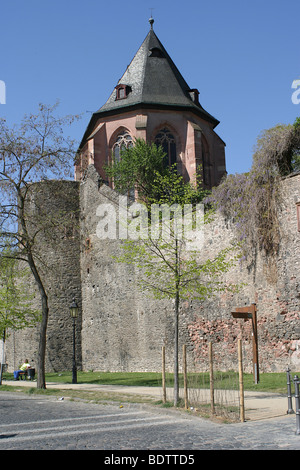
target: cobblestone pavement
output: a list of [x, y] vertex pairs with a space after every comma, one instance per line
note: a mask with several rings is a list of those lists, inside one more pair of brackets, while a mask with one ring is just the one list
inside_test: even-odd
[[129, 404], [123, 406], [86, 403], [82, 401], [59, 400], [57, 398], [16, 393], [0, 392], [0, 450], [11, 450], [15, 449], [32, 450], [100, 450], [104, 451], [147, 450], [189, 451], [208, 450], [300, 450], [300, 436], [295, 434], [296, 428], [296, 415], [288, 415], [279, 418], [265, 419], [260, 421], [231, 424], [221, 424], [193, 416], [183, 412], [163, 409], [152, 406]]

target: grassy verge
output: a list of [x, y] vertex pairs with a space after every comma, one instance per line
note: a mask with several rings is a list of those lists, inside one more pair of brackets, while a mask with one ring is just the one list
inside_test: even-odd
[[[85, 384], [119, 385], [132, 386], [161, 387], [162, 383], [161, 374], [153, 372], [86, 372], [78, 371], [77, 377], [78, 383]], [[252, 374], [244, 374], [244, 389], [250, 391], [259, 391], [285, 394], [287, 389], [286, 381], [287, 383], [286, 373], [261, 373], [259, 383], [255, 385]], [[235, 371], [220, 372], [216, 371], [214, 374], [215, 389], [238, 389], [238, 375]], [[190, 388], [209, 388], [210, 382], [208, 373], [190, 373], [188, 376], [188, 383]], [[58, 373], [50, 373], [46, 374], [46, 382], [65, 383], [72, 383], [72, 373], [67, 371]], [[169, 388], [173, 386], [173, 374], [168, 373], [166, 377], [166, 384]], [[4, 381], [13, 379], [13, 375], [5, 372], [3, 376]], [[183, 377], [180, 373], [180, 386], [183, 387]], [[300, 375], [300, 373], [295, 372], [291, 372], [292, 380], [295, 375]]]
[[64, 389], [62, 384], [62, 389], [52, 388], [49, 384], [49, 387], [45, 389], [39, 389], [35, 386], [29, 387], [14, 385], [6, 385], [4, 381], [0, 387], [0, 392], [22, 392], [30, 395], [33, 394], [48, 396], [52, 396], [63, 399], [76, 400], [82, 400], [87, 402], [107, 404], [108, 403], [116, 403], [121, 405], [123, 403], [140, 403], [159, 404], [156, 399], [150, 397], [146, 397], [142, 395], [134, 394], [135, 395], [118, 393], [98, 391]]
[[[142, 386], [151, 387], [162, 387], [162, 378], [160, 373], [147, 372], [143, 373], [129, 372], [131, 373], [111, 372], [84, 372], [78, 371], [78, 383], [84, 383], [110, 385]], [[253, 374], [244, 374], [243, 378], [244, 382], [244, 389], [250, 391], [259, 391], [277, 393], [286, 393], [287, 387], [287, 381], [286, 372], [281, 373], [264, 373], [260, 374], [260, 380], [258, 384], [254, 384]], [[231, 387], [238, 388], [239, 379], [238, 378], [238, 373], [233, 371], [223, 372], [215, 371], [214, 378], [215, 387], [219, 389], [230, 389]], [[188, 382], [190, 387], [201, 388], [210, 388], [210, 379], [208, 373], [190, 373], [188, 376]], [[46, 380], [52, 382], [71, 383], [72, 376], [70, 372], [47, 374]], [[173, 386], [173, 374], [169, 373], [166, 376], [166, 384], [169, 388]], [[179, 385], [183, 388], [183, 375], [179, 373]], [[295, 374], [300, 376], [300, 373], [292, 372], [291, 374], [292, 380]]]

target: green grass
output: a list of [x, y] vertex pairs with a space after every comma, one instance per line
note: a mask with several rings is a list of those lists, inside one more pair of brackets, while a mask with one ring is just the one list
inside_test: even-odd
[[[160, 373], [150, 372], [86, 372], [78, 371], [77, 375], [78, 383], [113, 385], [135, 386], [162, 387], [162, 379]], [[250, 391], [259, 391], [281, 393], [286, 393], [287, 388], [286, 381], [287, 383], [286, 372], [280, 373], [261, 373], [259, 384], [254, 384], [253, 374], [244, 374], [244, 389]], [[237, 389], [239, 385], [237, 372], [232, 371], [222, 372], [216, 371], [214, 375], [215, 389]], [[190, 388], [209, 388], [209, 373], [190, 373], [188, 376], [188, 383]], [[67, 371], [58, 373], [50, 373], [46, 374], [46, 382], [67, 383], [72, 383], [72, 373]], [[173, 374], [168, 373], [166, 376], [166, 383], [167, 387], [173, 387]], [[2, 379], [12, 379], [13, 375], [5, 372]], [[183, 377], [180, 373], [180, 386], [183, 386]], [[291, 379], [296, 375], [300, 376], [300, 373], [292, 372]]]
[[[250, 374], [244, 374], [244, 389], [250, 391], [257, 391], [268, 392], [281, 393], [285, 394], [287, 391], [287, 377], [285, 372], [281, 373], [264, 373], [260, 374], [260, 379], [258, 384], [254, 384], [253, 376]], [[292, 389], [294, 389], [293, 379], [295, 375], [300, 376], [300, 374], [294, 371], [291, 376]]]
[[[141, 386], [155, 386], [153, 387], [161, 386], [161, 374], [153, 372], [146, 373], [130, 372], [87, 372], [77, 371], [77, 379], [78, 383], [98, 384], [107, 385]], [[46, 382], [72, 383], [72, 372], [61, 372], [59, 373], [50, 373], [46, 374]]]

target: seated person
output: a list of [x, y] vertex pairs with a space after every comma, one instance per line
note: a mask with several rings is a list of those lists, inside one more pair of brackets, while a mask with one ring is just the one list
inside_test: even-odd
[[20, 372], [24, 372], [25, 371], [29, 368], [31, 367], [29, 363], [28, 364], [28, 359], [25, 359], [24, 363], [20, 366], [19, 370], [14, 371], [14, 380], [19, 380], [19, 376]]

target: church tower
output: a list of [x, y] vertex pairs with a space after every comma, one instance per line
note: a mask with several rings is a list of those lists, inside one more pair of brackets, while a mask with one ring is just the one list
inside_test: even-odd
[[80, 182], [88, 165], [93, 164], [103, 180], [108, 181], [103, 168], [115, 152], [116, 156], [121, 148], [131, 145], [135, 138], [139, 138], [162, 145], [168, 157], [170, 165], [177, 163], [177, 169], [187, 182], [193, 178], [198, 167], [202, 168], [204, 186], [208, 189], [218, 184], [225, 172], [225, 144], [213, 129], [220, 123], [202, 107], [199, 101], [199, 91], [195, 88], [191, 89], [186, 82], [155, 33], [153, 27], [154, 20], [150, 18], [150, 31], [105, 104], [93, 114], [80, 144], [75, 169], [75, 179]]

